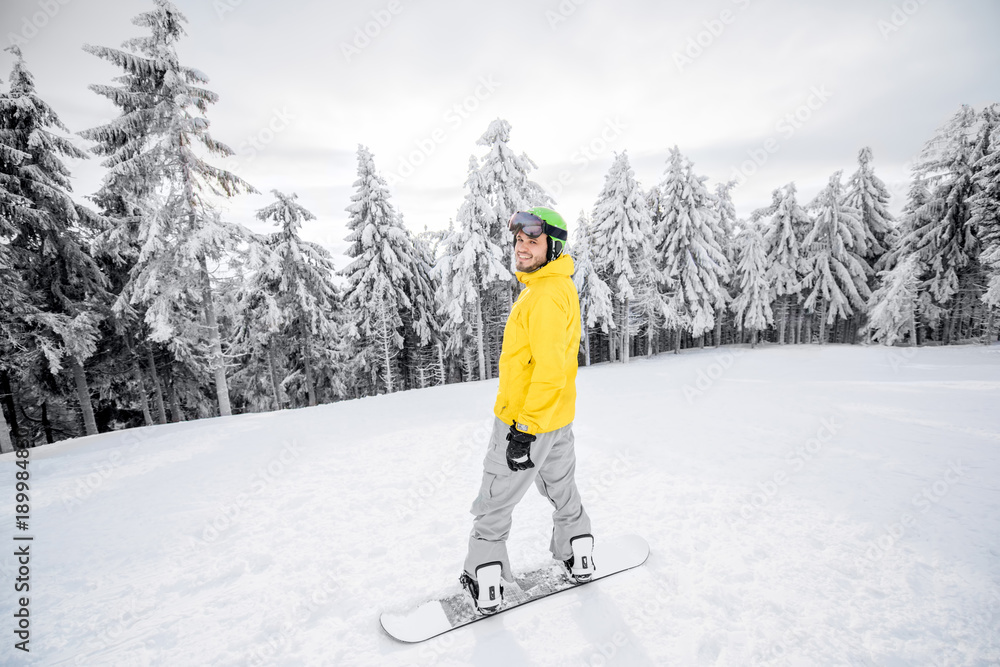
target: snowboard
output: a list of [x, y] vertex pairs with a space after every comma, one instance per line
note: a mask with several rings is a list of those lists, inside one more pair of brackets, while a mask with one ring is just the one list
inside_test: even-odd
[[623, 571], [642, 565], [648, 557], [649, 547], [644, 539], [635, 535], [601, 539], [595, 543], [593, 554], [595, 573], [591, 581], [578, 584], [571, 581], [562, 565], [556, 562], [516, 576], [513, 584], [504, 583], [504, 601], [500, 610], [489, 616], [481, 616], [475, 609], [469, 594], [464, 589], [443, 598], [428, 601], [409, 611], [397, 612], [383, 612], [380, 616], [381, 627], [394, 639], [407, 643], [419, 643], [458, 628], [508, 612], [534, 601], [574, 588], [587, 585]]

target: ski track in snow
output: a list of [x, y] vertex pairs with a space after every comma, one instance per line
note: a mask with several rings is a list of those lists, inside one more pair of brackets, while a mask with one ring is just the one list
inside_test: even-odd
[[[377, 615], [456, 590], [471, 521], [468, 510], [478, 488], [496, 381], [454, 385], [305, 409], [198, 421], [88, 437], [31, 450], [31, 654], [12, 650], [14, 588], [0, 597], [3, 665], [993, 665], [1000, 657], [1000, 347], [887, 348], [797, 346], [708, 349], [580, 369], [577, 421], [578, 479], [598, 540], [633, 532], [646, 537], [652, 552], [645, 566], [417, 645], [401, 645], [380, 632]], [[516, 569], [547, 563], [551, 507], [531, 490], [516, 510], [509, 548]], [[0, 456], [0, 518], [8, 544], [13, 530], [14, 458]], [[17, 567], [8, 548], [0, 566], [8, 583]]]

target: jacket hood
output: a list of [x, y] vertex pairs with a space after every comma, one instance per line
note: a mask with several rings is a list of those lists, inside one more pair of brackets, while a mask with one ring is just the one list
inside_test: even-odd
[[564, 254], [559, 257], [549, 262], [533, 272], [516, 272], [517, 280], [526, 285], [527, 285], [539, 279], [547, 277], [571, 277], [575, 270], [575, 265], [571, 256]]

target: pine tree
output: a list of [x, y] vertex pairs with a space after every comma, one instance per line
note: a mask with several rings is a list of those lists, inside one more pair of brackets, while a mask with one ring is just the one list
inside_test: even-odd
[[817, 197], [812, 206], [817, 210], [814, 226], [803, 242], [805, 252], [803, 284], [806, 290], [804, 307], [809, 310], [819, 308], [820, 344], [827, 343], [827, 326], [840, 318], [848, 318], [857, 310], [862, 312], [871, 293], [866, 282], [871, 270], [862, 257], [865, 247], [865, 231], [862, 225], [860, 211], [846, 205], [841, 182], [841, 172], [837, 171], [831, 178], [828, 185]]
[[[482, 187], [493, 213], [493, 220], [489, 228], [491, 239], [502, 248], [511, 245], [506, 242], [510, 235], [506, 224], [514, 212], [537, 206], [552, 205], [552, 200], [541, 186], [529, 179], [529, 174], [538, 167], [526, 154], [517, 155], [509, 146], [511, 126], [506, 120], [496, 119], [490, 123], [486, 131], [476, 143], [489, 148], [488, 153], [483, 159], [480, 169]], [[508, 250], [508, 256], [512, 256], [512, 250]]]
[[[71, 373], [86, 434], [98, 433], [84, 363], [96, 352], [99, 335], [98, 325], [106, 314], [106, 281], [86, 247], [87, 239], [102, 223], [94, 213], [71, 200], [69, 173], [61, 158], [85, 159], [87, 155], [53, 130], [69, 133], [52, 108], [36, 94], [33, 79], [17, 46], [6, 49], [15, 56], [9, 92], [0, 96], [0, 185], [3, 189], [2, 253], [0, 266], [18, 277], [2, 289], [11, 293], [10, 309], [4, 319], [9, 344], [22, 349], [18, 369], [6, 366], [21, 378], [49, 395], [44, 400], [59, 400], [59, 374], [67, 365]], [[20, 322], [7, 318], [15, 314]]]
[[590, 330], [596, 328], [604, 335], [608, 335], [615, 326], [612, 290], [601, 278], [595, 266], [595, 250], [591, 224], [585, 213], [581, 210], [573, 235], [572, 252], [575, 263], [575, 271], [573, 279], [579, 295], [582, 325], [584, 329], [582, 338], [586, 366], [591, 364]]
[[[151, 341], [167, 344], [174, 356], [194, 369], [204, 369], [213, 376], [219, 415], [231, 415], [227, 373], [209, 264], [221, 261], [246, 235], [241, 227], [223, 222], [205, 201], [205, 194], [230, 197], [241, 192], [257, 192], [242, 179], [203, 160], [194, 149], [197, 144], [215, 156], [231, 156], [234, 151], [210, 136], [205, 113], [218, 96], [202, 86], [208, 79], [196, 69], [180, 65], [176, 47], [187, 19], [168, 0], [154, 0], [155, 9], [136, 16], [133, 23], [150, 31], [149, 35], [127, 40], [121, 49], [85, 45], [85, 50], [123, 69], [118, 86], [90, 86], [95, 92], [108, 98], [123, 111], [119, 119], [81, 134], [97, 143], [110, 170], [101, 194], [112, 208], [116, 198], [124, 209], [119, 228], [105, 240], [105, 245], [140, 248], [113, 308], [117, 316], [126, 319], [142, 314]], [[205, 322], [193, 321], [192, 313], [200, 310]]]
[[802, 244], [813, 224], [804, 208], [797, 203], [795, 183], [790, 183], [772, 193], [772, 206], [753, 212], [752, 220], [768, 218], [763, 231], [763, 237], [768, 280], [771, 285], [778, 321], [778, 344], [786, 344], [786, 333], [790, 320], [793, 325], [793, 332], [798, 329], [790, 313], [801, 300], [801, 282], [804, 270]]
[[498, 284], [483, 295], [483, 311], [487, 357], [490, 361], [490, 375], [496, 372], [501, 351], [503, 330], [513, 302], [521, 286], [513, 277], [513, 248], [512, 237], [507, 227], [509, 218], [514, 212], [538, 206], [552, 205], [552, 200], [542, 187], [528, 177], [537, 167], [525, 153], [518, 155], [509, 147], [511, 126], [506, 120], [495, 119], [476, 143], [489, 149], [481, 161], [480, 172], [481, 186], [492, 215], [486, 227], [492, 243], [503, 249], [506, 266], [511, 270], [511, 277], [506, 284]]
[[865, 252], [861, 255], [874, 270], [883, 268], [883, 257], [891, 247], [894, 221], [888, 207], [890, 196], [884, 182], [875, 175], [871, 164], [873, 151], [868, 147], [863, 147], [858, 154], [859, 169], [850, 177], [847, 186], [845, 204], [860, 211], [862, 224], [865, 234]]
[[981, 132], [981, 140], [988, 143], [980, 148], [982, 155], [974, 166], [978, 172], [978, 190], [971, 198], [971, 224], [976, 230], [982, 244], [980, 261], [988, 273], [988, 281], [982, 300], [989, 310], [985, 341], [990, 342], [996, 339], [993, 333], [997, 308], [1000, 308], [1000, 105], [994, 103], [983, 110], [984, 124], [994, 125], [993, 133]]
[[466, 338], [474, 339], [480, 379], [489, 378], [498, 359], [491, 358], [487, 338], [485, 309], [490, 296], [507, 287], [512, 277], [504, 247], [497, 244], [491, 235], [490, 226], [495, 219], [477, 159], [473, 156], [470, 160], [465, 199], [458, 213], [458, 223], [446, 238], [443, 255], [435, 269], [439, 284], [441, 306], [445, 329], [451, 333], [448, 352], [457, 353], [464, 347]]
[[893, 269], [881, 271], [881, 285], [872, 293], [868, 306], [869, 320], [865, 329], [870, 332], [873, 340], [890, 346], [908, 334], [911, 347], [916, 345], [917, 294], [919, 283], [919, 277], [923, 270], [916, 254], [907, 257], [895, 265]]
[[714, 209], [712, 197], [704, 187], [704, 178], [695, 175], [691, 164], [674, 146], [670, 153], [663, 189], [664, 226], [655, 239], [656, 255], [661, 264], [663, 274], [676, 282], [676, 291], [678, 307], [684, 318], [685, 325], [693, 337], [698, 338], [715, 326], [716, 313], [725, 308], [728, 301], [724, 286], [731, 269], [720, 243], [722, 233], [718, 212]]
[[336, 316], [339, 310], [339, 294], [334, 279], [336, 268], [332, 258], [323, 246], [301, 239], [299, 235], [303, 222], [315, 220], [315, 216], [298, 202], [295, 194], [288, 195], [273, 189], [274, 201], [257, 212], [257, 219], [279, 226], [279, 231], [261, 238], [251, 246], [251, 257], [246, 264], [249, 274], [239, 290], [237, 299], [238, 335], [255, 363], [251, 369], [266, 365], [270, 392], [274, 405], [280, 409], [285, 403], [282, 388], [287, 363], [290, 372], [302, 373], [307, 405], [318, 405], [316, 365], [324, 350], [336, 350], [340, 335]]
[[[737, 266], [739, 258], [739, 251], [737, 238], [745, 224], [737, 218], [735, 206], [732, 199], [732, 192], [738, 181], [732, 180], [727, 182], [716, 184], [715, 193], [711, 200], [712, 206], [718, 216], [720, 234], [719, 243], [731, 269]], [[734, 295], [738, 294], [738, 277], [735, 270], [731, 270], [723, 286], [724, 295], [727, 303], [731, 303]], [[719, 309], [716, 313], [715, 336], [715, 343], [717, 347], [722, 344], [722, 329], [726, 313], [726, 309]]]
[[980, 170], [978, 166], [989, 152], [990, 138], [996, 130], [996, 114], [988, 109], [978, 116], [971, 107], [964, 106], [924, 146], [915, 168], [915, 175], [927, 184], [931, 196], [912, 221], [919, 225], [910, 231], [904, 245], [917, 253], [928, 269], [921, 286], [921, 313], [932, 327], [944, 325], [940, 337], [947, 345], [957, 337], [959, 322], [966, 319], [966, 313], [979, 307], [986, 285], [986, 280], [980, 259], [983, 248], [979, 237], [980, 227], [973, 222], [972, 207], [975, 195], [980, 187]]
[[347, 208], [350, 233], [346, 240], [351, 244], [346, 254], [355, 260], [342, 271], [348, 282], [343, 301], [355, 319], [348, 332], [377, 387], [380, 381], [388, 393], [403, 388], [402, 377], [407, 368], [398, 368], [397, 361], [408, 337], [416, 338], [423, 345], [430, 343], [434, 325], [428, 319], [431, 315], [433, 290], [428, 278], [420, 276], [413, 239], [392, 205], [386, 182], [376, 171], [373, 156], [365, 146], [358, 146], [358, 178], [354, 183], [355, 191]]
[[757, 225], [753, 224], [741, 231], [736, 243], [738, 252], [736, 273], [738, 282], [737, 295], [731, 306], [740, 329], [750, 330], [752, 347], [756, 345], [759, 332], [765, 329], [773, 323], [771, 284], [768, 278], [765, 243]]
[[599, 277], [612, 290], [614, 310], [614, 328], [618, 335], [609, 338], [609, 356], [611, 360], [628, 361], [632, 331], [629, 320], [637, 298], [649, 294], [642, 284], [653, 282], [656, 278], [652, 262], [651, 221], [645, 196], [635, 179], [626, 151], [616, 154], [594, 209], [593, 216], [592, 238], [601, 240], [595, 244], [594, 263]]

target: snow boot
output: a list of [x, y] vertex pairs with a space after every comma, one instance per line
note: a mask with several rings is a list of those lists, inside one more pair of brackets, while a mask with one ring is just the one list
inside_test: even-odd
[[461, 585], [470, 593], [477, 612], [484, 616], [493, 614], [500, 610], [503, 599], [503, 587], [501, 579], [502, 562], [496, 561], [477, 566], [475, 577], [463, 572], [460, 578]]
[[570, 541], [573, 556], [564, 562], [569, 578], [576, 583], [584, 583], [591, 580], [596, 569], [592, 558], [594, 539], [590, 533], [573, 537]]

